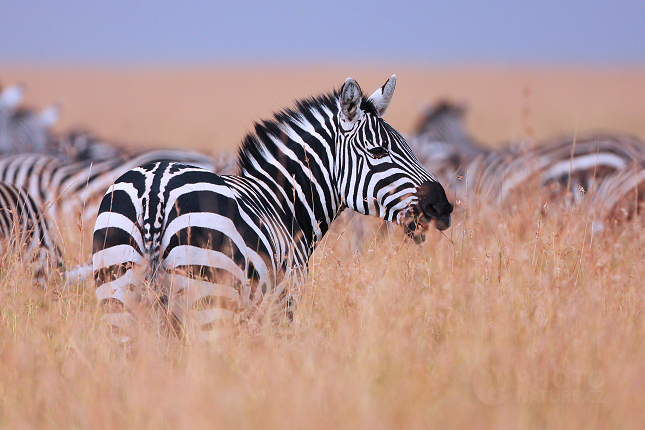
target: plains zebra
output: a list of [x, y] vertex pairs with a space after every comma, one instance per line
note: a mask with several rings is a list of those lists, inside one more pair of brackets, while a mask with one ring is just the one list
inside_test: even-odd
[[[612, 194], [594, 199], [594, 204], [601, 205], [599, 212], [606, 213], [615, 212], [613, 205], [619, 201], [624, 189], [633, 189], [635, 178], [634, 171], [645, 167], [645, 144], [634, 137], [603, 134], [589, 134], [575, 137], [565, 136], [528, 145], [515, 144], [498, 149], [489, 149], [479, 144], [467, 135], [463, 121], [464, 108], [443, 101], [425, 117], [415, 136], [411, 140], [411, 145], [424, 165], [433, 171], [454, 190], [459, 201], [475, 196], [484, 201], [501, 206], [514, 191], [528, 190], [541, 192], [548, 201], [576, 202], [588, 191], [593, 190], [604, 193], [611, 189]], [[621, 185], [599, 185], [607, 181]]]
[[125, 159], [118, 157], [93, 162], [90, 160], [71, 162], [56, 156], [45, 154], [21, 154], [0, 158], [0, 180], [24, 188], [32, 197], [39, 208], [45, 208], [45, 212], [50, 221], [56, 222], [60, 219], [73, 219], [79, 210], [83, 220], [87, 221], [94, 218], [101, 198], [110, 185], [120, 176], [131, 168], [156, 161], [171, 160], [188, 163], [213, 171], [217, 166], [212, 158], [199, 152], [184, 150], [150, 150]]
[[[639, 140], [622, 136], [598, 135], [589, 135], [575, 138], [567, 137], [546, 141], [529, 148], [513, 147], [483, 152], [472, 159], [459, 165], [449, 182], [461, 200], [474, 196], [496, 205], [500, 205], [507, 201], [508, 197], [517, 192], [540, 193], [546, 202], [563, 203], [567, 205], [578, 202], [590, 191], [599, 192], [601, 183], [615, 179], [617, 174], [624, 171], [633, 173], [634, 169], [645, 167], [645, 146]], [[606, 199], [607, 205], [613, 199]], [[605, 207], [601, 212], [609, 212]]]
[[9, 123], [15, 108], [21, 102], [24, 92], [24, 88], [19, 85], [4, 89], [0, 94], [0, 154], [8, 153], [12, 145], [12, 138], [9, 129]]
[[346, 207], [401, 224], [409, 236], [421, 242], [432, 219], [439, 230], [450, 226], [452, 209], [443, 188], [415, 157], [403, 137], [381, 118], [390, 103], [397, 76], [393, 76], [367, 99], [354, 79], [348, 78], [339, 91], [298, 102], [295, 108], [276, 113], [274, 119], [256, 124], [254, 133], [246, 136], [239, 152], [240, 176], [221, 176], [190, 166], [167, 162], [151, 164], [131, 170], [116, 181], [102, 200], [94, 231], [93, 246], [93, 265], [98, 299], [112, 310], [106, 316], [113, 326], [126, 330], [132, 320], [132, 314], [142, 302], [144, 278], [156, 283], [155, 292], [167, 307], [171, 319], [183, 328], [191, 320], [201, 336], [209, 336], [209, 330], [251, 313], [261, 304], [286, 310], [306, 276], [309, 257], [338, 214]]
[[40, 112], [25, 108], [16, 108], [23, 95], [24, 89], [21, 85], [5, 89], [0, 95], [0, 153], [5, 155], [26, 152], [47, 152], [50, 140], [50, 127], [58, 120], [60, 109], [57, 105], [51, 106]]
[[[34, 275], [41, 284], [48, 275], [50, 267], [63, 268], [63, 262], [61, 253], [53, 238], [46, 220], [32, 198], [23, 190], [10, 184], [0, 182], [0, 238], [4, 239], [5, 246], [11, 246], [11, 242], [18, 247], [19, 253], [35, 263]], [[6, 252], [0, 242], [0, 254]]]

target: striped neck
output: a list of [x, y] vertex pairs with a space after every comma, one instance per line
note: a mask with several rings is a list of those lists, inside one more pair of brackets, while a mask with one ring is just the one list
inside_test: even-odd
[[331, 223], [342, 209], [341, 199], [333, 172], [336, 154], [336, 133], [337, 127], [334, 119], [338, 111], [338, 94], [333, 94], [297, 102], [296, 110], [287, 110], [276, 114], [274, 119], [255, 124], [255, 133], [246, 136], [239, 152], [240, 176], [249, 177], [262, 182], [276, 195], [276, 205], [284, 210], [286, 214], [285, 219], [295, 221], [290, 225], [286, 226], [295, 240], [304, 240], [310, 256], [316, 244], [327, 232]]

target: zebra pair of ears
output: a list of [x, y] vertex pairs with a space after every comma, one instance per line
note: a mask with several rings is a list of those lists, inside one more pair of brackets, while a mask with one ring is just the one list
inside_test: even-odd
[[46, 127], [50, 127], [54, 125], [58, 120], [61, 114], [61, 108], [59, 104], [55, 104], [48, 107], [43, 110], [38, 114], [41, 124]]
[[[363, 113], [360, 107], [363, 95], [361, 88], [355, 80], [350, 77], [346, 79], [340, 92], [340, 105], [341, 109], [340, 116], [340, 121], [342, 126], [346, 131], [351, 130], [356, 121], [360, 120]], [[383, 86], [378, 89], [367, 99], [372, 102], [380, 116], [384, 115], [392, 98], [396, 83], [396, 75], [392, 75]]]

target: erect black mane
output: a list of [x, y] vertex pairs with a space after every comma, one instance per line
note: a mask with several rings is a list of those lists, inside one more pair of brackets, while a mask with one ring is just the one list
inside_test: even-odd
[[[246, 166], [250, 166], [250, 159], [262, 160], [262, 149], [268, 145], [274, 145], [268, 138], [268, 135], [278, 135], [280, 132], [280, 125], [294, 121], [299, 121], [300, 118], [311, 118], [311, 110], [318, 110], [322, 112], [322, 107], [326, 107], [335, 115], [338, 111], [338, 99], [341, 91], [337, 89], [332, 92], [327, 94], [321, 94], [300, 100], [295, 102], [295, 107], [282, 110], [275, 113], [272, 119], [254, 123], [254, 132], [248, 132], [242, 141], [242, 143], [238, 150], [238, 173], [242, 171]], [[365, 112], [373, 115], [378, 116], [378, 111], [372, 101], [362, 94], [361, 109]]]

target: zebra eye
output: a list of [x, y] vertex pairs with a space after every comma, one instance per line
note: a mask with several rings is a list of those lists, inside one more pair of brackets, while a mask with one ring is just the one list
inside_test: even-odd
[[368, 149], [368, 151], [373, 157], [378, 158], [376, 159], [382, 158], [388, 155], [388, 151], [386, 148], [379, 146]]

